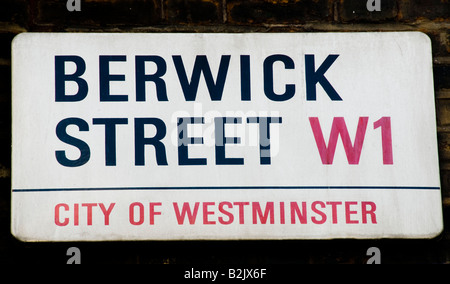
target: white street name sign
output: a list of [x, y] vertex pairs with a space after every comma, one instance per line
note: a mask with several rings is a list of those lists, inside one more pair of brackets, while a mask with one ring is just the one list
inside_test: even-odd
[[24, 33], [14, 39], [12, 49], [12, 234], [22, 241], [262, 239], [403, 238], [433, 238], [443, 229], [432, 68], [431, 43], [425, 34], [417, 32], [386, 33], [194, 34], [114, 34]]

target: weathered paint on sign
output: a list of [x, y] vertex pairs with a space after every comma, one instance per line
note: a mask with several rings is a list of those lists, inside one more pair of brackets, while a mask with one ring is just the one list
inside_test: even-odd
[[74, 34], [26, 33], [14, 38], [12, 64], [13, 68], [12, 231], [17, 238], [28, 241], [215, 239], [317, 239], [340, 238], [429, 238], [441, 233], [442, 221], [430, 39], [425, 34], [414, 32], [394, 33], [236, 34]]

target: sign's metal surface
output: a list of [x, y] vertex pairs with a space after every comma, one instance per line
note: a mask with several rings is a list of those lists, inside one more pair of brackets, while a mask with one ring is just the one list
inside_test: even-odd
[[430, 40], [422, 32], [396, 33], [230, 34], [21, 34], [13, 41], [12, 74], [13, 78], [12, 213], [12, 233], [23, 241], [225, 239], [422, 238], [431, 238], [442, 231], [442, 219]]

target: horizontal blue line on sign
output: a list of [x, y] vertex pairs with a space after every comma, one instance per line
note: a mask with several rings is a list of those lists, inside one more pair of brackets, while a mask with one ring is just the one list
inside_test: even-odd
[[121, 187], [91, 188], [54, 188], [32, 189], [13, 189], [12, 192], [46, 192], [69, 191], [115, 191], [138, 190], [208, 190], [234, 190], [263, 189], [390, 189], [394, 190], [398, 189], [417, 190], [440, 190], [440, 187], [411, 186], [198, 186], [196, 187]]

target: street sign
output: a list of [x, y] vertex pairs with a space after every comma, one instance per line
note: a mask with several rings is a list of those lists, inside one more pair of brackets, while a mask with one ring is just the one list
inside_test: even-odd
[[394, 32], [387, 33], [194, 34], [133, 34], [23, 33], [14, 38], [12, 49], [12, 233], [22, 241], [238, 239], [418, 238], [433, 238], [443, 229], [437, 146], [430, 38], [420, 32]]

